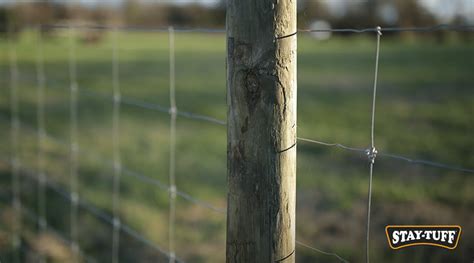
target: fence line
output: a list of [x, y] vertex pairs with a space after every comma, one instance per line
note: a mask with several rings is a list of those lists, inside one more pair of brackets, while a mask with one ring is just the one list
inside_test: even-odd
[[[97, 218], [110, 225], [113, 226], [114, 222], [113, 215], [111, 215], [92, 204], [83, 198], [78, 200], [78, 205], [86, 210]], [[141, 235], [128, 225], [122, 222], [119, 228], [132, 237], [141, 242], [149, 246], [159, 252], [163, 254], [169, 258], [170, 256], [168, 252], [145, 237]], [[71, 201], [72, 193], [51, 180], [47, 179], [46, 184], [49, 188], [55, 192], [67, 201]], [[37, 180], [36, 172], [29, 168], [22, 165], [18, 170], [22, 172], [27, 176], [34, 180]], [[2, 156], [0, 156], [0, 160], [6, 164], [12, 166], [12, 163]], [[181, 259], [175, 258], [176, 262], [183, 262]], [[48, 229], [49, 230], [53, 229], [50, 226]], [[50, 175], [45, 177], [50, 178]]]
[[[474, 169], [458, 166], [451, 165], [445, 163], [408, 157], [400, 154], [387, 153], [381, 152], [378, 148], [378, 156], [405, 161], [410, 163], [456, 171], [470, 173], [474, 173]], [[156, 111], [167, 114], [170, 114], [171, 108], [159, 104], [147, 102], [136, 98], [121, 96], [121, 103], [125, 105], [134, 106], [145, 109]], [[207, 122], [223, 126], [227, 125], [225, 120], [218, 119], [214, 117], [204, 115], [196, 113], [188, 112], [177, 110], [177, 116], [180, 116], [199, 121]], [[298, 141], [300, 141], [327, 146], [332, 146], [351, 151], [360, 152], [366, 152], [368, 148], [353, 147], [340, 143], [335, 143], [303, 137], [297, 137]], [[99, 92], [93, 91], [90, 89], [82, 88], [78, 91], [82, 94], [95, 98], [99, 97], [103, 99], [111, 99], [111, 97]], [[29, 81], [29, 78], [21, 78], [21, 80]], [[48, 80], [50, 83], [55, 81]], [[56, 80], [56, 84], [60, 83]]]
[[[474, 169], [458, 166], [450, 165], [445, 163], [408, 157], [400, 154], [387, 153], [381, 152], [379, 149], [378, 156], [385, 157], [405, 161], [414, 164], [418, 164], [462, 172], [470, 173], [474, 173]], [[133, 106], [144, 109], [156, 111], [167, 114], [170, 114], [172, 108], [154, 103], [148, 102], [128, 96], [121, 96], [121, 103], [125, 105]], [[202, 114], [177, 110], [177, 116], [180, 116], [199, 121], [207, 122], [223, 126], [227, 125], [226, 121], [211, 116], [203, 115]], [[327, 146], [332, 146], [351, 151], [362, 152], [366, 152], [368, 148], [353, 147], [345, 145], [341, 143], [334, 143], [303, 137], [296, 138], [300, 141], [312, 143]], [[85, 88], [82, 88], [78, 91], [86, 96], [95, 98], [99, 97], [103, 99], [111, 99], [111, 97], [105, 94]], [[19, 80], [31, 81], [29, 77], [24, 77]], [[60, 81], [47, 80], [51, 83], [59, 84]]]
[[[467, 168], [458, 166], [455, 166], [443, 163], [426, 160], [410, 158], [402, 155], [388, 153], [384, 153], [377, 149], [377, 157], [385, 157], [389, 158], [403, 161], [414, 164], [417, 164], [439, 168], [443, 168], [443, 169], [461, 172], [470, 173], [474, 173], [474, 169]], [[335, 147], [343, 149], [351, 152], [368, 153], [370, 149], [364, 148], [359, 148], [347, 146], [343, 144], [337, 143], [331, 143], [302, 137], [298, 137], [297, 139], [304, 142], [331, 147]]]
[[[176, 258], [174, 245], [176, 202], [176, 195], [209, 209], [225, 214], [225, 209], [215, 208], [213, 205], [177, 190], [175, 179], [176, 117], [180, 116], [221, 125], [226, 125], [225, 121], [208, 116], [187, 112], [178, 111], [175, 97], [174, 32], [195, 32], [222, 33], [226, 31], [214, 29], [178, 29], [168, 28], [170, 65], [170, 108], [132, 98], [122, 98], [120, 93], [119, 78], [119, 67], [117, 45], [117, 33], [123, 31], [167, 32], [160, 28], [91, 26], [69, 25], [44, 25], [45, 27], [69, 29], [70, 44], [69, 49], [70, 112], [70, 191], [52, 187], [45, 174], [44, 183], [61, 193], [71, 203], [70, 226], [71, 237], [70, 244], [71, 251], [77, 256], [81, 253], [77, 240], [78, 224], [77, 220], [78, 206], [82, 207], [113, 226], [113, 262], [117, 262], [119, 253], [119, 235], [121, 230], [148, 245], [157, 246], [128, 226], [121, 223], [119, 215], [120, 193], [120, 177], [122, 173], [130, 175], [140, 180], [151, 182], [169, 192], [170, 209], [169, 220], [169, 237], [168, 252], [158, 247], [154, 248], [166, 255], [170, 262], [180, 261]], [[79, 150], [77, 131], [78, 92], [83, 92], [88, 94], [97, 92], [79, 89], [77, 81], [77, 70], [74, 37], [77, 29], [86, 30], [107, 30], [112, 29], [114, 34], [112, 58], [113, 98], [112, 134], [113, 146], [113, 202], [112, 217], [86, 201], [78, 198], [78, 166]], [[164, 112], [170, 114], [170, 141], [169, 186], [160, 181], [122, 167], [119, 146], [120, 139], [119, 132], [120, 108], [121, 104], [129, 105]], [[371, 123], [371, 141], [369, 149], [356, 148], [337, 143], [330, 143], [299, 137], [297, 140], [327, 146], [332, 146], [355, 152], [365, 152], [369, 160], [369, 179], [367, 205], [366, 262], [369, 262], [370, 225], [373, 169], [377, 152], [374, 139], [376, 91], [381, 32], [430, 32], [444, 30], [474, 32], [474, 26], [469, 25], [463, 26], [437, 25], [433, 27], [403, 28], [393, 27], [389, 28], [337, 29], [299, 29], [296, 33], [276, 38], [283, 38], [306, 32], [339, 32], [358, 33], [375, 32], [377, 37]], [[19, 76], [15, 50], [10, 42], [11, 114], [12, 157], [10, 163], [12, 170], [13, 206], [16, 212], [15, 216], [20, 219], [22, 208], [20, 197], [19, 176], [22, 166], [18, 154], [18, 134], [20, 127], [17, 87]], [[43, 180], [41, 175], [44, 171], [43, 162], [43, 146], [46, 135], [44, 124], [44, 96], [45, 78], [42, 54], [38, 50], [37, 67], [37, 89], [38, 110], [37, 115], [38, 165], [36, 174], [31, 171], [31, 176], [38, 180], [38, 184], [41, 190]], [[379, 153], [378, 155], [408, 162], [464, 172], [474, 173], [473, 169], [452, 166], [446, 164], [423, 160], [413, 159], [399, 155], [387, 153]], [[21, 219], [13, 228], [14, 233], [12, 243], [16, 252], [21, 245]], [[44, 194], [38, 193], [38, 203], [40, 214], [37, 218], [40, 226], [46, 226], [46, 213], [41, 221], [44, 198]], [[321, 253], [334, 256], [344, 262], [348, 262], [336, 254], [323, 251], [296, 240], [297, 244]]]
[[[169, 192], [170, 186], [158, 179], [153, 178], [122, 165], [123, 174], [130, 177], [133, 177], [142, 182], [147, 184], [151, 184]], [[379, 152], [376, 156], [386, 157], [403, 160], [412, 163], [418, 163], [447, 169], [457, 171], [472, 173], [474, 172], [473, 170], [465, 168], [461, 168], [423, 160], [413, 159], [397, 155], [381, 153]], [[350, 147], [337, 143], [329, 143], [306, 138], [298, 137], [297, 140], [325, 146], [335, 147], [354, 152], [367, 154], [368, 149]], [[213, 211], [220, 213], [225, 213], [225, 209], [217, 207], [205, 201], [195, 198], [188, 194], [177, 189], [176, 194], [193, 203]], [[109, 166], [113, 168], [113, 161], [105, 159], [97, 153], [86, 149], [81, 148], [80, 150], [83, 154], [83, 156], [88, 156], [105, 163]], [[67, 147], [68, 143], [62, 139], [53, 136], [45, 132], [43, 137], [63, 147]], [[22, 127], [28, 131], [33, 133], [37, 133], [34, 127], [31, 126], [24, 122], [20, 122]], [[0, 118], [7, 120], [4, 116], [0, 115]]]
[[[156, 32], [169, 33], [169, 27], [165, 26], [161, 27], [145, 26], [131, 26], [109, 25], [89, 25], [67, 24], [44, 24], [40, 27], [47, 29], [66, 29], [72, 27], [83, 30], [95, 30], [102, 31], [117, 30], [127, 32]], [[213, 28], [185, 28], [187, 27], [178, 28], [173, 27], [173, 32], [184, 33], [225, 33], [226, 31], [225, 29]]]
[[[168, 257], [169, 259], [174, 258], [175, 262], [185, 262], [173, 255], [142, 235], [125, 223], [120, 223], [120, 229], [135, 239], [143, 243]], [[113, 215], [109, 215], [104, 211], [82, 198], [78, 200], [78, 205], [86, 210], [97, 218], [110, 225], [114, 224]], [[45, 183], [48, 187], [54, 191], [69, 202], [71, 198], [71, 193], [65, 188], [50, 180], [46, 180]], [[298, 240], [296, 240], [296, 244], [328, 256], [334, 256], [342, 262], [349, 262], [335, 253], [329, 252], [316, 248]], [[34, 171], [24, 166], [23, 165], [20, 169], [28, 176], [37, 181], [37, 178]], [[9, 165], [13, 165], [5, 158], [0, 155], [0, 161]], [[87, 256], [82, 252], [79, 247], [79, 254], [83, 256]], [[48, 231], [55, 232], [53, 228], [49, 226]], [[91, 257], [89, 257], [91, 262], [97, 262]], [[61, 239], [66, 240], [68, 239], [61, 235]], [[220, 213], [225, 214], [225, 211], [220, 211]], [[71, 243], [71, 241], [67, 241], [66, 243]]]
[[330, 143], [302, 137], [297, 137], [297, 140], [301, 141], [306, 142], [312, 143], [325, 146], [336, 147], [346, 150], [351, 151], [364, 153], [368, 150], [365, 148], [359, 148], [351, 147], [338, 143]]
[[[138, 26], [128, 26], [106, 25], [82, 25], [74, 24], [76, 25], [66, 24], [44, 24], [40, 26], [47, 29], [66, 29], [73, 27], [82, 30], [93, 30], [104, 31], [117, 30], [127, 32], [157, 32], [168, 33], [168, 27]], [[470, 32], [474, 31], [474, 25], [459, 25], [440, 24], [436, 25], [423, 27], [384, 27], [380, 32], [424, 32], [447, 31]], [[324, 32], [347, 33], [364, 33], [377, 32], [377, 29], [373, 27], [367, 28], [346, 28], [324, 29], [317, 29], [303, 28], [299, 29], [294, 33], [284, 37], [292, 36], [298, 33]], [[174, 31], [181, 33], [226, 33], [226, 29], [212, 28], [175, 28]]]
[[[161, 113], [172, 114], [173, 108], [164, 106], [156, 103], [152, 103], [148, 102], [128, 96], [129, 97], [122, 96], [121, 103], [130, 106], [134, 106], [139, 108], [161, 112]], [[226, 121], [222, 120], [209, 116], [197, 113], [189, 112], [180, 110], [176, 108], [174, 108], [176, 116], [180, 116], [186, 118], [210, 123], [219, 125], [224, 126], [226, 125]], [[105, 99], [110, 99], [110, 97], [100, 92], [93, 91], [90, 89], [82, 89], [81, 91], [84, 95], [94, 97], [98, 96]]]
[[385, 27], [380, 29], [380, 30], [376, 27], [356, 29], [354, 28], [332, 29], [299, 29], [298, 32], [306, 33], [317, 32], [325, 32], [348, 33], [377, 33], [380, 31], [381, 33], [386, 32], [424, 32], [447, 31], [451, 31], [470, 32], [474, 31], [474, 25], [456, 25], [440, 24], [432, 26], [424, 27]]
[[414, 164], [419, 164], [429, 166], [451, 170], [461, 172], [470, 173], [474, 173], [474, 169], [464, 168], [465, 167], [454, 166], [442, 163], [425, 160], [417, 159], [412, 159], [401, 155], [386, 153], [381, 152], [383, 153], [378, 153], [379, 156], [386, 157], [390, 158], [405, 161]]
[[[152, 178], [138, 172], [129, 169], [123, 166], [123, 173], [128, 176], [133, 177], [145, 183], [150, 183], [164, 190], [170, 190], [170, 187], [159, 180]], [[195, 198], [184, 192], [177, 190], [175, 194], [195, 204], [221, 214], [226, 214], [226, 208], [218, 208], [208, 202]], [[298, 138], [298, 140], [304, 141], [326, 146], [335, 146], [347, 150], [362, 153], [360, 152], [368, 152], [362, 148], [357, 148], [349, 147], [336, 143], [329, 143], [303, 138]], [[86, 207], [88, 211], [92, 213], [99, 218], [113, 225], [113, 219], [100, 209], [85, 205], [81, 199], [80, 204]], [[121, 224], [121, 229], [133, 237], [140, 240], [143, 243], [156, 248], [156, 245], [150, 245], [152, 242], [143, 237], [126, 225]], [[309, 248], [314, 251], [320, 252], [327, 255], [333, 255], [342, 261], [340, 262], [349, 262], [333, 252], [325, 252], [320, 249], [310, 246], [300, 241], [296, 240], [297, 244], [304, 247]], [[58, 144], [66, 147], [68, 143], [58, 138], [45, 133], [44, 137]], [[86, 156], [98, 156], [97, 154], [92, 152], [81, 149]], [[35, 132], [34, 128], [23, 123], [21, 123], [22, 127], [29, 129], [30, 132]], [[70, 200], [70, 196], [62, 191], [64, 197]], [[113, 161], [105, 161], [108, 163], [113, 167]], [[396, 154], [393, 158], [400, 158]], [[98, 160], [103, 160], [103, 158], [94, 158]], [[387, 154], [379, 154], [381, 157]], [[58, 191], [58, 186], [54, 190]], [[448, 167], [447, 169], [452, 169], [452, 167]], [[159, 251], [165, 251], [160, 248]], [[50, 182], [48, 186], [51, 186]]]
[[[128, 96], [124, 96], [122, 95], [120, 100], [121, 104], [127, 105], [148, 110], [155, 111], [167, 114], [171, 114], [171, 107], [165, 106], [160, 104], [148, 102], [143, 100]], [[226, 121], [210, 116], [198, 113], [180, 110], [176, 109], [177, 111], [175, 115], [199, 121], [202, 121], [222, 126], [226, 126]], [[106, 95], [102, 92], [93, 91], [91, 88], [82, 87], [79, 89], [79, 93], [94, 98], [100, 98], [109, 100], [113, 100], [113, 96]], [[48, 82], [57, 85], [63, 85], [62, 81], [54, 80], [49, 79]], [[23, 76], [20, 80], [27, 81], [35, 81], [35, 79], [28, 76]], [[50, 86], [56, 89], [61, 89], [60, 87]]]
[[[145, 183], [150, 183], [158, 187], [163, 190], [169, 191], [170, 187], [159, 180], [147, 176], [138, 172], [129, 169], [123, 166], [123, 174], [127, 175]], [[186, 193], [176, 189], [176, 195], [182, 197], [182, 198], [202, 207], [224, 215], [226, 214], [226, 208], [219, 208], [205, 201], [196, 198]], [[98, 218], [111, 225], [113, 225], [113, 218], [99, 208], [87, 203], [82, 199], [79, 200], [79, 205], [84, 206], [87, 210]], [[140, 240], [143, 243], [155, 248], [157, 250], [165, 253], [163, 249], [158, 246], [139, 234], [124, 223], [121, 224], [121, 229], [136, 239]], [[48, 186], [67, 200], [70, 200], [70, 195], [65, 189], [60, 187], [58, 184], [48, 181], [47, 184]], [[326, 252], [318, 248], [313, 247], [297, 240], [297, 244], [315, 251], [328, 255], [332, 255], [344, 262], [348, 262], [333, 252]], [[108, 162], [112, 167], [112, 161], [102, 159], [95, 153], [81, 148], [80, 150], [83, 152], [85, 156], [93, 156], [96, 160]], [[45, 133], [45, 138], [52, 141], [57, 144], [66, 147], [68, 143], [58, 138]], [[23, 122], [22, 127], [28, 131], [33, 133], [37, 130]], [[175, 258], [178, 262], [182, 261]], [[0, 119], [4, 117], [0, 115]], [[7, 161], [3, 160], [4, 162], [8, 163]]]
[[[170, 191], [170, 186], [158, 179], [153, 178], [148, 176], [144, 174], [122, 165], [122, 171], [124, 175], [135, 178], [140, 181], [146, 184], [151, 184], [158, 187], [165, 191]], [[182, 198], [202, 207], [215, 212], [225, 214], [226, 209], [217, 207], [210, 203], [200, 199], [196, 198], [191, 195], [177, 189], [176, 190], [176, 195], [182, 197]], [[86, 157], [87, 156], [103, 163], [106, 163], [108, 166], [113, 168], [113, 161], [104, 158], [97, 153], [83, 148], [81, 148], [82, 156]], [[67, 147], [68, 143], [60, 138], [51, 135], [45, 132], [45, 138], [63, 147]], [[24, 122], [21, 122], [23, 128], [30, 132], [34, 134], [37, 132], [35, 129]], [[110, 180], [113, 179], [112, 176], [108, 176]], [[4, 119], [4, 117], [0, 115], [0, 118]]]

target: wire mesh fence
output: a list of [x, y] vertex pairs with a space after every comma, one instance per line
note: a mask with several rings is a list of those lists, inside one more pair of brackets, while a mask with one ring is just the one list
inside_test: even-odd
[[[106, 258], [116, 262], [121, 258], [132, 257], [124, 250], [134, 241], [148, 248], [146, 256], [158, 260], [173, 262], [208, 260], [210, 255], [219, 254], [214, 260], [223, 260], [225, 216], [225, 96], [218, 97], [211, 91], [193, 90], [198, 85], [185, 75], [193, 69], [203, 80], [200, 86], [215, 85], [224, 92], [224, 71], [207, 72], [204, 64], [192, 64], [197, 54], [185, 49], [196, 44], [183, 42], [178, 47], [174, 34], [204, 33], [222, 37], [223, 30], [86, 26], [46, 25], [59, 31], [59, 38], [68, 40], [56, 45], [68, 54], [67, 65], [61, 65], [55, 54], [56, 44], [49, 43], [48, 63], [45, 63], [45, 41], [38, 30], [31, 38], [36, 42], [35, 64], [26, 66], [25, 57], [18, 59], [17, 43], [8, 44], [9, 90], [8, 108], [2, 105], [2, 118], [9, 123], [11, 148], [3, 150], [2, 160], [11, 174], [11, 198], [14, 218], [12, 226], [12, 261], [20, 262], [29, 248], [23, 216], [32, 221], [38, 233], [51, 233], [69, 247], [73, 261], [102, 262]], [[384, 61], [382, 34], [386, 32], [430, 32], [442, 30], [457, 31], [467, 34], [473, 31], [474, 27], [441, 25], [427, 28], [395, 28], [331, 29], [334, 33], [342, 32], [376, 34], [376, 52], [375, 61], [372, 53], [364, 54], [367, 64], [375, 67], [371, 99], [362, 101], [372, 107], [368, 112], [367, 141], [362, 133], [358, 142], [369, 141], [368, 146], [355, 147], [298, 136], [303, 158], [319, 157], [310, 151], [323, 151], [319, 146], [336, 147], [347, 151], [347, 158], [358, 165], [354, 189], [368, 189], [368, 197], [364, 199], [366, 218], [357, 213], [355, 223], [359, 229], [364, 229], [365, 251], [364, 260], [369, 262], [371, 253], [371, 205], [376, 163], [380, 160], [393, 160], [445, 170], [450, 175], [469, 179], [474, 170], [465, 164], [470, 164], [469, 156], [462, 163], [441, 162], [415, 158], [388, 152], [375, 144], [376, 124], [376, 106], [379, 60]], [[347, 252], [341, 253], [327, 244], [333, 244], [330, 239], [322, 246], [298, 237], [296, 243], [302, 250], [302, 260], [315, 257], [344, 262], [358, 260]], [[87, 237], [80, 234], [89, 225], [84, 212], [108, 226], [110, 232], [102, 237], [108, 251], [96, 258], [87, 252], [97, 254]], [[145, 59], [150, 53], [140, 54], [140, 49], [127, 48], [127, 38], [136, 33], [159, 34], [154, 43], [146, 43], [150, 51], [160, 55], [141, 64], [134, 59], [138, 54]], [[103, 31], [111, 34], [110, 41], [96, 46], [80, 41], [79, 34], [91, 31]], [[99, 67], [110, 69], [109, 73], [95, 72], [94, 56], [109, 56], [110, 63]], [[212, 47], [204, 47], [202, 55], [224, 66], [224, 56], [212, 53]], [[50, 190], [64, 201], [62, 212], [47, 207], [52, 203]], [[33, 202], [24, 200], [28, 192], [21, 184], [25, 183], [37, 186]], [[43, 262], [48, 255], [43, 249], [30, 249]], [[217, 84], [210, 84], [211, 74], [222, 74]], [[193, 254], [183, 248], [196, 245], [200, 251]], [[221, 175], [213, 177], [199, 176], [208, 170]], [[179, 72], [175, 71], [177, 62], [188, 67]], [[316, 31], [312, 30], [299, 30], [290, 36]], [[364, 179], [364, 169], [368, 175], [368, 183], [361, 185]], [[333, 166], [329, 165], [319, 167], [320, 173]], [[201, 157], [193, 161], [187, 156], [197, 154]], [[329, 186], [335, 190], [344, 191], [343, 186]], [[304, 220], [313, 220], [305, 213], [300, 217]], [[209, 129], [204, 137], [199, 136], [203, 129]], [[338, 235], [338, 230], [329, 230], [330, 235]], [[304, 165], [303, 172], [315, 167]], [[468, 79], [460, 85], [468, 85], [472, 79]], [[181, 93], [179, 87], [190, 87]], [[309, 129], [304, 129], [305, 134], [313, 134]], [[212, 194], [206, 193], [206, 189], [214, 189]], [[31, 68], [23, 73], [22, 66]], [[336, 175], [337, 181], [347, 180]], [[324, 162], [331, 158], [326, 156], [320, 161]], [[360, 205], [360, 199], [350, 205]], [[183, 52], [181, 59], [174, 56]], [[150, 150], [152, 144], [157, 146], [155, 150]], [[326, 118], [336, 119], [329, 113]], [[201, 98], [204, 103], [194, 103]], [[352, 154], [360, 157], [354, 161]], [[188, 122], [180, 128], [180, 122]]]

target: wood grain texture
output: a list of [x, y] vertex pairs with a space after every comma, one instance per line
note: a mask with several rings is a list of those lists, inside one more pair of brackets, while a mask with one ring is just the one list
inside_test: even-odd
[[296, 0], [229, 0], [227, 11], [227, 93], [228, 115], [228, 185], [227, 246], [226, 256], [227, 262], [294, 262], [295, 236], [296, 139], [296, 35], [285, 37], [296, 32]]

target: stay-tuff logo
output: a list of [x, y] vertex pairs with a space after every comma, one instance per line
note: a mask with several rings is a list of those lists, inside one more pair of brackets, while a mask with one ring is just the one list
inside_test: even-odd
[[461, 233], [461, 227], [457, 225], [446, 225], [432, 226], [422, 225], [418, 226], [414, 225], [390, 225], [385, 227], [387, 238], [389, 245], [392, 249], [398, 249], [411, 246], [423, 245], [434, 246], [450, 249], [456, 249]]

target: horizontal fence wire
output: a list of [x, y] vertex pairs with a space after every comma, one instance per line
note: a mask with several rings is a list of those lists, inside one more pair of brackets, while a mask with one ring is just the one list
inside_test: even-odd
[[[420, 159], [412, 157], [408, 157], [401, 154], [387, 153], [381, 152], [378, 148], [378, 156], [403, 161], [414, 164], [439, 168], [461, 172], [474, 173], [474, 169], [435, 161]], [[169, 107], [154, 103], [144, 101], [133, 97], [121, 96], [121, 102], [126, 105], [133, 106], [140, 108], [161, 112], [166, 114], [170, 114], [171, 108]], [[369, 149], [365, 148], [348, 146], [341, 143], [334, 143], [302, 137], [297, 137], [298, 141], [322, 145], [324, 146], [335, 147], [350, 151], [359, 152], [365, 152]], [[226, 121], [220, 119], [205, 115], [178, 110], [177, 115], [191, 119], [215, 124], [223, 126], [227, 125]], [[103, 93], [94, 91], [90, 89], [84, 88], [78, 91], [86, 96], [94, 98], [100, 97], [101, 99], [113, 100], [113, 97]], [[19, 80], [30, 81], [34, 81], [34, 78], [23, 76]], [[47, 81], [51, 83], [55, 81]], [[57, 84], [60, 81], [56, 81]]]
[[[122, 169], [123, 174], [137, 179], [145, 183], [149, 183], [165, 191], [169, 191], [169, 186], [159, 180], [147, 176], [123, 166]], [[225, 215], [226, 213], [226, 208], [219, 208], [207, 202], [194, 197], [193, 196], [179, 190], [175, 190], [177, 195], [195, 204], [216, 212]], [[96, 217], [109, 224], [113, 224], [113, 217], [104, 211], [81, 199], [78, 204], [83, 207]], [[166, 255], [166, 251], [141, 235], [127, 225], [122, 223], [120, 228], [126, 233], [145, 244]], [[47, 181], [45, 184], [68, 201], [70, 198], [70, 193], [57, 184]], [[308, 245], [297, 240], [297, 244], [310, 249], [314, 251], [322, 253], [326, 255], [331, 255], [341, 260], [341, 262], [348, 262], [336, 254], [331, 252], [326, 252], [320, 249]], [[45, 132], [44, 136], [56, 144], [67, 147], [68, 143], [56, 137], [54, 137]], [[85, 156], [94, 156], [94, 158], [112, 165], [112, 161], [99, 158], [97, 153], [87, 152]], [[23, 128], [30, 132], [34, 133], [37, 132], [34, 128], [23, 122], [21, 122]], [[80, 151], [85, 151], [83, 147]], [[0, 159], [1, 160], [8, 163], [6, 160]], [[4, 118], [1, 114], [0, 118]]]
[[[121, 95], [120, 99], [120, 103], [126, 105], [167, 114], [171, 114], [172, 107], [167, 106], [156, 103], [148, 102], [147, 101], [129, 96], [125, 96]], [[179, 116], [198, 121], [201, 121], [219, 125], [224, 127], [226, 125], [226, 121], [210, 116], [198, 113], [175, 109], [177, 112], [177, 116]], [[102, 92], [95, 91], [90, 88], [85, 87], [81, 87], [78, 92], [85, 96], [93, 98], [101, 98], [101, 99], [113, 101], [114, 99], [112, 95], [109, 95]], [[48, 80], [49, 88], [60, 89], [62, 88], [57, 86], [63, 86], [64, 82], [57, 80]], [[35, 81], [34, 77], [22, 75], [20, 80], [34, 83]]]
[[470, 173], [474, 173], [474, 169], [466, 168], [458, 166], [455, 166], [437, 162], [426, 160], [416, 159], [412, 159], [401, 155], [386, 153], [380, 152], [379, 151], [378, 156], [385, 157], [393, 159], [395, 159], [407, 162], [414, 164], [418, 164], [422, 165], [435, 167], [450, 170], [461, 172]]
[[[170, 254], [165, 250], [139, 233], [128, 225], [122, 222], [120, 225], [121, 230], [128, 235], [161, 253], [169, 258]], [[110, 225], [114, 224], [113, 216], [83, 199], [79, 199], [77, 204], [97, 218]], [[50, 180], [47, 180], [45, 185], [58, 194], [67, 201], [70, 201], [71, 197], [71, 193], [66, 189], [62, 187], [58, 184]], [[329, 252], [316, 248], [298, 240], [296, 240], [296, 244], [322, 254], [335, 257], [342, 262], [349, 262], [335, 253]], [[47, 230], [50, 231], [63, 241], [65, 244], [70, 245], [71, 241], [55, 230], [49, 225]], [[34, 171], [22, 165], [21, 171], [28, 176], [37, 181], [37, 178]], [[30, 218], [32, 218], [38, 223], [40, 219], [32, 211], [25, 207], [21, 208], [28, 212]], [[85, 260], [92, 263], [97, 262], [93, 257], [86, 255], [83, 251], [78, 252], [87, 259]], [[0, 160], [6, 164], [11, 165], [7, 158], [0, 157]], [[174, 255], [175, 262], [184, 262], [175, 256]], [[226, 211], [220, 211], [224, 213]]]
[[[399, 155], [380, 153], [377, 154], [382, 157], [386, 157], [400, 160], [415, 164], [420, 164], [451, 170], [470, 173], [474, 173], [474, 170], [466, 168], [453, 166], [441, 163], [417, 159], [413, 159]], [[157, 179], [148, 176], [127, 167], [123, 165], [123, 174], [127, 176], [132, 177], [144, 183], [156, 186], [165, 191], [169, 191], [169, 185]], [[207, 202], [194, 197], [193, 196], [179, 190], [175, 190], [177, 195], [195, 204], [216, 212], [224, 214], [227, 210], [224, 208], [217, 207]], [[330, 143], [306, 138], [298, 137], [297, 139], [301, 141], [324, 146], [335, 147], [354, 152], [361, 153], [366, 153], [368, 149], [362, 148], [351, 147], [338, 143]], [[98, 154], [94, 152], [81, 148], [80, 151], [83, 152], [83, 156], [92, 156], [96, 159], [108, 164], [111, 168], [113, 165], [113, 161], [107, 160]], [[49, 140], [61, 146], [68, 147], [68, 143], [64, 140], [53, 136], [45, 132], [44, 136]], [[25, 122], [21, 122], [21, 126], [30, 132], [37, 133], [36, 129]], [[7, 120], [4, 116], [0, 115], [0, 118]]]
[[[474, 173], [474, 169], [467, 168], [459, 166], [451, 165], [443, 163], [426, 160], [410, 158], [402, 155], [388, 153], [384, 153], [377, 149], [377, 156], [404, 161], [409, 163], [422, 165], [445, 169], [455, 171], [469, 173]], [[300, 137], [296, 138], [300, 141], [306, 142], [314, 144], [332, 147], [337, 147], [349, 151], [363, 153], [367, 153], [369, 149], [367, 148], [361, 148], [351, 147], [338, 143], [332, 143]]]
[[[157, 32], [168, 33], [168, 27], [137, 26], [89, 25], [67, 24], [45, 24], [40, 26], [41, 28], [50, 29], [64, 29], [75, 28], [81, 30], [92, 30], [107, 31], [116, 30], [128, 32]], [[439, 24], [437, 25], [422, 27], [385, 27], [381, 29], [381, 32], [427, 32], [446, 31], [469, 32], [474, 32], [474, 25], [459, 25]], [[299, 29], [294, 33], [289, 35], [294, 35], [298, 33], [326, 32], [343, 33], [364, 33], [377, 32], [376, 26], [372, 28], [356, 28], [312, 29], [305, 28]], [[226, 30], [221, 28], [178, 28], [174, 28], [174, 31], [180, 33], [217, 33], [221, 34], [226, 33]]]
[[[121, 103], [125, 105], [138, 107], [139, 108], [156, 111], [168, 114], [172, 114], [173, 108], [165, 106], [155, 103], [147, 102], [142, 100], [127, 96], [121, 96]], [[226, 122], [213, 117], [195, 113], [180, 110], [175, 107], [177, 117], [179, 116], [191, 119], [196, 120], [207, 122], [224, 126], [226, 125]], [[94, 97], [100, 97], [104, 99], [108, 99], [113, 100], [113, 98], [102, 93], [94, 91], [89, 88], [82, 88], [80, 92], [87, 96]]]
[[300, 241], [296, 240], [295, 243], [298, 245], [314, 251], [325, 255], [332, 256], [338, 259], [342, 262], [347, 263], [349, 263], [349, 261], [348, 261], [337, 254], [336, 253], [328, 252], [322, 250], [309, 245]]
[[[89, 25], [67, 24], [44, 24], [39, 26], [40, 28], [49, 29], [62, 29], [75, 28], [81, 30], [90, 30], [107, 31], [114, 30], [128, 32], [156, 32], [169, 33], [169, 27], [167, 26], [156, 27], [152, 26], [132, 26], [110, 25]], [[177, 27], [173, 27], [173, 31], [180, 33], [219, 33], [221, 34], [226, 32], [226, 29], [216, 28], [189, 28], [183, 27], [181, 28]]]
[[[140, 172], [134, 170], [126, 166], [122, 165], [122, 170], [123, 174], [127, 176], [132, 177], [146, 184], [151, 184], [160, 188], [165, 191], [169, 191], [170, 187], [169, 185], [161, 181], [161, 180], [150, 177]], [[176, 195], [181, 197], [186, 200], [209, 210], [219, 213], [225, 214], [227, 209], [218, 207], [210, 203], [195, 197], [176, 188]], [[80, 156], [92, 158], [106, 164], [110, 167], [113, 167], [114, 162], [103, 157], [99, 154], [86, 148], [82, 147], [78, 150], [82, 153]], [[69, 143], [60, 138], [53, 136], [45, 131], [44, 136], [49, 140], [62, 147], [68, 147]], [[25, 130], [33, 134], [37, 133], [37, 130], [26, 122], [20, 122], [22, 127]], [[111, 179], [112, 176], [107, 174], [107, 178]], [[5, 119], [1, 114], [0, 116], [1, 119]]]
[[[113, 216], [105, 211], [82, 198], [78, 200], [78, 205], [105, 223], [113, 226], [114, 222]], [[127, 224], [122, 222], [120, 225], [120, 229], [131, 237], [141, 242], [159, 252], [169, 258], [170, 256], [168, 252], [156, 244], [139, 233]], [[48, 179], [46, 182], [46, 186], [55, 192], [67, 201], [71, 201], [71, 192], [57, 183], [52, 181]], [[37, 180], [36, 172], [33, 170], [23, 165], [22, 165], [20, 171], [24, 174], [34, 180]], [[4, 157], [0, 155], [0, 160], [6, 164], [11, 166], [11, 161]], [[175, 258], [176, 262], [183, 262], [181, 259]]]
[[364, 148], [359, 148], [351, 147], [338, 143], [331, 143], [315, 140], [301, 137], [297, 137], [297, 140], [301, 141], [306, 142], [312, 143], [325, 146], [336, 147], [346, 150], [351, 151], [363, 153], [368, 149]]
[[383, 33], [384, 32], [426, 32], [445, 31], [474, 32], [474, 25], [455, 25], [441, 24], [439, 25], [423, 27], [384, 27], [377, 31], [377, 27], [356, 29], [355, 28], [333, 29], [298, 29], [298, 32], [304, 33], [319, 32], [323, 32], [346, 33], [371, 33], [369, 32], [375, 33], [379, 31]]

